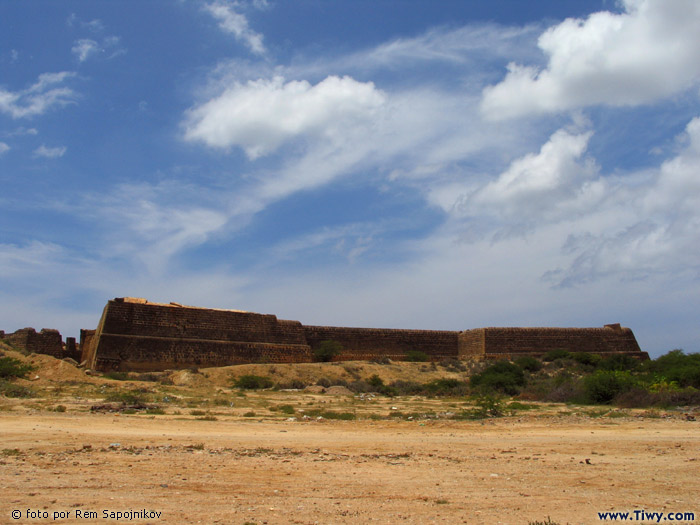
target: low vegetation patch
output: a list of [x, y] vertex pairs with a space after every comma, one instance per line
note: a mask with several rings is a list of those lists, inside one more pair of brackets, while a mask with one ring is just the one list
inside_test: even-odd
[[431, 359], [426, 353], [418, 350], [409, 350], [406, 355], [406, 360], [410, 362], [427, 362]]
[[238, 378], [233, 381], [233, 387], [246, 390], [254, 390], [272, 388], [274, 385], [273, 381], [269, 377], [249, 374], [248, 375], [244, 375]]
[[16, 358], [8, 357], [0, 357], [0, 379], [5, 379], [24, 378], [35, 368], [30, 364], [24, 363]]
[[10, 398], [31, 398], [35, 397], [36, 393], [30, 388], [15, 384], [9, 381], [4, 380], [0, 380], [0, 395]]
[[314, 361], [321, 362], [328, 362], [332, 361], [334, 357], [342, 352], [343, 348], [342, 344], [337, 341], [331, 340], [323, 340], [313, 350]]

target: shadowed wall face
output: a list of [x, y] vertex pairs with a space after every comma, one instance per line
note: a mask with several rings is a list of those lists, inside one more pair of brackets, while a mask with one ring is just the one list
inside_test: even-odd
[[438, 360], [448, 358], [457, 358], [457, 346], [459, 332], [445, 331], [351, 328], [316, 326], [304, 326], [307, 342], [313, 349], [324, 340], [338, 341], [343, 347], [343, 351], [333, 359], [338, 361], [349, 360], [369, 360], [385, 357], [396, 360], [406, 360], [407, 353], [411, 351], [419, 351], [425, 353], [433, 360]]
[[573, 353], [580, 352], [601, 354], [622, 353], [641, 358], [648, 358], [647, 354], [641, 351], [632, 331], [616, 324], [598, 328], [483, 328], [465, 331], [460, 334], [460, 357], [479, 355], [487, 357], [505, 357], [523, 355], [540, 356], [552, 350], [565, 350]]

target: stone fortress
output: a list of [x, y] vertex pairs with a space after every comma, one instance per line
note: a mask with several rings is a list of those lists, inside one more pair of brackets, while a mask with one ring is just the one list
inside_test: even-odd
[[59, 331], [43, 329], [40, 333], [30, 328], [0, 336], [15, 346], [38, 353], [45, 353], [61, 358], [70, 357], [82, 363], [88, 368], [103, 371], [154, 371], [200, 367], [211, 367], [253, 363], [300, 363], [313, 361], [313, 351], [322, 341], [331, 340], [342, 344], [342, 350], [333, 361], [368, 360], [387, 358], [398, 361], [407, 360], [410, 351], [421, 351], [432, 361], [447, 359], [492, 359], [542, 355], [552, 350], [593, 353], [603, 355], [624, 354], [641, 359], [648, 359], [647, 353], [641, 351], [632, 331], [615, 323], [599, 328], [480, 328], [461, 331], [413, 330], [337, 327], [302, 325], [299, 321], [281, 320], [274, 315], [186, 306], [176, 303], [163, 304], [150, 302], [145, 299], [125, 297], [108, 301], [96, 330], [81, 330], [79, 348], [71, 337], [63, 344]]
[[339, 342], [344, 350], [333, 358], [337, 361], [382, 359], [405, 360], [410, 351], [421, 351], [434, 361], [446, 359], [512, 358], [524, 355], [539, 356], [556, 349], [601, 354], [626, 354], [642, 359], [649, 357], [641, 351], [631, 330], [615, 324], [599, 328], [482, 328], [460, 331], [409, 330], [315, 326], [302, 325], [299, 321], [281, 320], [275, 316], [234, 310], [211, 309], [185, 306], [176, 303], [162, 304], [136, 298], [115, 298], [107, 303], [96, 330], [81, 330], [81, 360], [90, 368], [103, 371], [153, 371], [182, 368], [223, 366], [250, 363], [296, 363], [313, 361], [313, 350], [321, 341], [330, 340]]

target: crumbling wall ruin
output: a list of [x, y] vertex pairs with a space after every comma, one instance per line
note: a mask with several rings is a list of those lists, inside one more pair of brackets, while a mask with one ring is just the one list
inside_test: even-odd
[[67, 337], [64, 344], [61, 334], [58, 330], [43, 328], [39, 333], [33, 327], [27, 327], [8, 334], [0, 330], [0, 338], [16, 348], [28, 353], [34, 353], [50, 355], [60, 359], [70, 358], [79, 361], [81, 354], [77, 346], [75, 338]]

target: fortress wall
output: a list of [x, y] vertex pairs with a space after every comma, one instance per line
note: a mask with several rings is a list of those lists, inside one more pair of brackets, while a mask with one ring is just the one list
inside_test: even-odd
[[467, 330], [460, 333], [458, 339], [458, 355], [460, 359], [465, 359], [482, 356], [484, 355], [486, 350], [485, 343], [485, 333], [483, 329], [474, 329], [472, 330]]
[[282, 363], [311, 362], [310, 348], [306, 345], [292, 345], [265, 343], [224, 341], [193, 339], [175, 339], [171, 338], [102, 334], [94, 365], [95, 369], [104, 371], [115, 370], [140, 372], [199, 367], [212, 367], [251, 363]]
[[304, 333], [301, 323], [293, 321], [278, 322], [277, 316], [228, 310], [220, 310], [142, 303], [116, 299], [108, 302], [102, 333], [140, 336], [242, 341], [253, 342], [268, 342], [280, 344], [305, 344]]
[[59, 358], [65, 357], [64, 353], [62, 336], [58, 330], [52, 329], [43, 329], [39, 333], [33, 328], [23, 328], [11, 334], [5, 334], [4, 339], [14, 346], [29, 352], [50, 355]]
[[642, 355], [634, 335], [630, 329], [621, 327], [617, 325], [609, 325], [603, 328], [483, 328], [486, 354], [520, 354], [541, 355], [549, 351], [562, 349], [572, 352], [585, 352], [602, 354], [611, 353], [631, 353]]
[[278, 321], [276, 316], [235, 311], [184, 307], [150, 303], [142, 300], [116, 299], [108, 302], [99, 325], [94, 335], [86, 331], [83, 357], [88, 367], [103, 371], [111, 370], [150, 371], [172, 368], [208, 367], [260, 362], [274, 362], [283, 363], [311, 361], [310, 349], [306, 342], [302, 325], [295, 321]]
[[435, 361], [447, 358], [511, 358], [520, 355], [540, 356], [551, 350], [564, 349], [574, 352], [588, 352], [601, 354], [626, 353], [641, 358], [647, 357], [640, 349], [631, 330], [615, 325], [607, 325], [603, 328], [482, 328], [463, 332], [310, 326], [303, 326], [298, 321], [278, 320], [276, 316], [229, 310], [220, 310], [151, 303], [143, 299], [126, 298], [108, 301], [96, 331], [81, 330], [82, 361], [87, 361], [87, 366], [98, 370], [149, 371], [181, 368], [222, 366], [247, 363], [292, 363], [313, 361], [312, 349], [325, 340], [335, 340], [343, 346], [343, 351], [334, 360], [371, 360], [386, 357], [396, 360], [405, 360], [409, 351], [422, 351]]
[[369, 360], [386, 357], [396, 360], [405, 360], [407, 352], [412, 350], [423, 352], [434, 360], [450, 357], [457, 357], [458, 332], [445, 331], [353, 328], [318, 326], [304, 326], [307, 342], [313, 349], [321, 342], [325, 340], [334, 340], [342, 344], [344, 351], [333, 360]]

